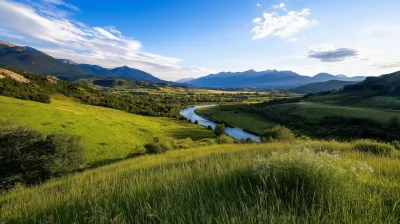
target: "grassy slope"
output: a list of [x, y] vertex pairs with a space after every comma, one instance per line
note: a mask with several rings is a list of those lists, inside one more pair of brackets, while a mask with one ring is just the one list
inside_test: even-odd
[[400, 203], [400, 163], [399, 159], [376, 156], [350, 151], [351, 143], [327, 143], [316, 142], [307, 144], [322, 149], [333, 148], [340, 151], [341, 158], [365, 161], [375, 170], [371, 178], [363, 184], [364, 190], [353, 195], [355, 201], [346, 198], [338, 205], [334, 205], [327, 201], [326, 207], [315, 204], [307, 206], [290, 203], [267, 194], [253, 168], [254, 160], [257, 156], [268, 157], [274, 151], [281, 151], [299, 147], [299, 145], [279, 143], [252, 145], [218, 145], [205, 148], [168, 152], [162, 155], [142, 157], [121, 162], [49, 182], [38, 187], [17, 189], [0, 199], [0, 220], [7, 222], [30, 223], [161, 223], [397, 223], [399, 219], [400, 209], [396, 204]]
[[371, 118], [371, 119], [381, 123], [387, 123], [392, 117], [396, 116], [400, 117], [400, 113], [393, 111], [387, 111], [372, 109], [351, 107], [331, 105], [323, 104], [308, 102], [298, 102], [300, 103], [295, 103], [276, 105], [270, 106], [265, 109], [277, 110], [283, 113], [291, 113], [296, 114], [310, 118], [320, 119], [326, 116], [339, 116], [361, 118]]
[[127, 154], [138, 146], [142, 146], [148, 142], [154, 137], [161, 137], [166, 136], [178, 138], [185, 138], [190, 137], [194, 139], [200, 139], [208, 137], [214, 137], [213, 133], [205, 128], [182, 121], [164, 118], [147, 117], [128, 113], [112, 109], [81, 104], [68, 99], [53, 99], [51, 104], [45, 104], [0, 96], [0, 120], [12, 120], [40, 131], [44, 133], [50, 133], [56, 131], [63, 131], [72, 134], [82, 136], [82, 142], [87, 151], [86, 152], [88, 163], [102, 163], [107, 161], [125, 157]]
[[386, 110], [400, 110], [400, 97], [382, 96], [365, 97], [361, 93], [349, 94], [344, 93], [342, 94], [335, 94], [319, 96], [315, 96], [307, 99], [307, 101], [319, 103], [348, 106], [357, 107], [370, 108], [374, 108]]
[[271, 128], [275, 125], [274, 123], [265, 121], [262, 117], [257, 116], [243, 113], [240, 112], [236, 113], [233, 111], [225, 111], [221, 110], [217, 107], [211, 107], [198, 109], [196, 111], [197, 114], [210, 118], [210, 119], [219, 123], [223, 121], [230, 125], [243, 128], [254, 133], [258, 133], [259, 134], [263, 132], [266, 128]]

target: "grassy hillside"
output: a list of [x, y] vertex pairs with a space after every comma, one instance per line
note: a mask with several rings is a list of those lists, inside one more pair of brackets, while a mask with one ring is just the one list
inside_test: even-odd
[[296, 103], [268, 106], [266, 109], [271, 110], [278, 111], [282, 113], [297, 114], [309, 118], [316, 119], [320, 119], [326, 116], [340, 116], [358, 118], [369, 118], [378, 122], [383, 123], [388, 123], [391, 118], [395, 116], [400, 117], [400, 113], [395, 111], [387, 111], [379, 110], [364, 108], [359, 108], [342, 106], [322, 104], [310, 102], [300, 102]]
[[[398, 223], [400, 219], [400, 158], [379, 156], [354, 151], [355, 143], [318, 142], [292, 144], [288, 143], [279, 143], [252, 145], [227, 145], [168, 152], [162, 155], [142, 157], [121, 162], [49, 182], [37, 187], [16, 189], [4, 196], [0, 196], [0, 219], [6, 223]], [[315, 154], [309, 151], [294, 151], [284, 154], [288, 149], [305, 148], [333, 151], [340, 151], [339, 156], [333, 156], [325, 153]], [[266, 173], [272, 165], [275, 170], [274, 174], [275, 181], [270, 182]], [[297, 163], [287, 163], [287, 158], [293, 158]], [[306, 163], [311, 158], [320, 164]], [[282, 171], [290, 176], [286, 181]], [[304, 185], [296, 186], [297, 181], [301, 181]]]
[[358, 83], [357, 81], [349, 81], [333, 80], [329, 80], [331, 81], [321, 82], [317, 82], [308, 84], [292, 89], [288, 90], [291, 92], [298, 93], [314, 93], [328, 91], [336, 89], [336, 90], [341, 89], [346, 85], [352, 85]]
[[191, 137], [193, 140], [211, 137], [215, 137], [213, 133], [205, 128], [182, 121], [166, 118], [147, 117], [128, 113], [118, 110], [81, 104], [64, 97], [57, 99], [52, 99], [51, 104], [45, 104], [0, 96], [0, 120], [12, 120], [47, 134], [56, 131], [62, 131], [71, 134], [82, 136], [82, 142], [86, 150], [86, 156], [89, 164], [102, 163], [110, 160], [127, 157], [125, 156], [137, 147], [142, 146], [147, 143], [154, 137], [167, 137], [184, 138]]

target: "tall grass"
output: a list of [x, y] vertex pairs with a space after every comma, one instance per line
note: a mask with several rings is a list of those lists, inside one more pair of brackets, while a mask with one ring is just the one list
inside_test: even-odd
[[[320, 190], [320, 184], [315, 186], [317, 193], [307, 202], [301, 201], [301, 195], [294, 194], [301, 192], [291, 191], [290, 200], [276, 195], [277, 188], [267, 184], [263, 176], [254, 170], [257, 158], [264, 158], [269, 162], [279, 161], [272, 154], [283, 155], [299, 147], [296, 143], [270, 143], [269, 144], [235, 145], [216, 145], [197, 149], [173, 150], [161, 155], [139, 157], [49, 182], [38, 187], [28, 188], [19, 187], [0, 198], [0, 220], [6, 223], [184, 223], [398, 223], [400, 219], [400, 162], [398, 158], [386, 157], [344, 149], [332, 163], [326, 163], [334, 165], [339, 162], [361, 161], [366, 163], [375, 171], [366, 178], [354, 185], [342, 185], [353, 194], [338, 197], [334, 185], [349, 181], [348, 177], [340, 175], [332, 180], [331, 186]], [[317, 171], [314, 181], [326, 181], [328, 176], [319, 180]], [[300, 158], [290, 156], [287, 158]]]

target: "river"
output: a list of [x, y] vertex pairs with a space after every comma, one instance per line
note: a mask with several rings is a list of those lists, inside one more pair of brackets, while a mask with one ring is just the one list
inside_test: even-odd
[[[216, 126], [216, 123], [207, 119], [204, 118], [196, 114], [195, 111], [196, 109], [201, 108], [217, 106], [218, 105], [202, 105], [200, 106], [196, 106], [187, 108], [180, 111], [180, 114], [186, 118], [191, 120], [193, 122], [198, 121], [198, 124], [206, 127], [211, 125], [214, 130]], [[259, 136], [253, 134], [245, 131], [239, 128], [233, 127], [225, 127], [225, 132], [230, 136], [236, 139], [245, 139], [250, 138], [258, 142], [260, 141], [260, 140]]]

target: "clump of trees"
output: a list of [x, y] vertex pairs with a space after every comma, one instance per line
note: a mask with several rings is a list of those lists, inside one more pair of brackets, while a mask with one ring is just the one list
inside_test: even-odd
[[285, 127], [280, 125], [277, 125], [273, 127], [273, 128], [265, 130], [260, 137], [262, 142], [284, 141], [291, 141], [295, 140], [296, 137], [294, 133], [289, 129]]
[[44, 137], [40, 132], [9, 122], [0, 122], [0, 190], [6, 190], [13, 187], [18, 183], [26, 185], [34, 185], [53, 177], [58, 177], [78, 170], [84, 162], [84, 149], [80, 143], [80, 137], [61, 133], [54, 133]]
[[224, 134], [225, 134], [225, 124], [223, 123], [219, 124], [217, 124], [215, 129], [214, 131], [215, 135], [220, 136]]

